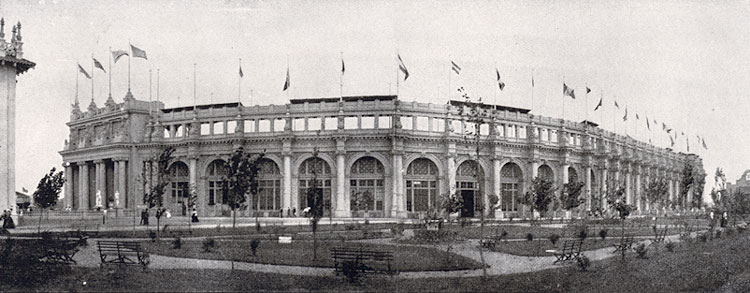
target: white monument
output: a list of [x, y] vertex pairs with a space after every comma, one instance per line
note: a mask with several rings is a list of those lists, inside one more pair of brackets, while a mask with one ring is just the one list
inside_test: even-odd
[[12, 27], [12, 35], [9, 41], [6, 41], [4, 30], [4, 19], [0, 18], [0, 210], [6, 210], [11, 209], [14, 216], [17, 214], [16, 204], [15, 181], [15, 105], [16, 79], [17, 75], [21, 74], [34, 67], [36, 64], [23, 58], [23, 45], [21, 33], [21, 26], [20, 22]]

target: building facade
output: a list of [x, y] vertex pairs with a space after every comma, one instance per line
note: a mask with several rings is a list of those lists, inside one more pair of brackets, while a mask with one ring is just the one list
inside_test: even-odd
[[[317, 179], [324, 196], [326, 214], [336, 217], [419, 217], [438, 205], [441, 195], [456, 194], [464, 199], [463, 217], [477, 216], [482, 204], [487, 205], [490, 193], [498, 196], [497, 215], [520, 217], [527, 212], [516, 200], [527, 190], [532, 179], [538, 176], [549, 177], [559, 186], [570, 181], [584, 182], [585, 210], [597, 208], [597, 198], [615, 186], [626, 187], [627, 201], [642, 210], [648, 208], [641, 195], [646, 182], [655, 178], [665, 179], [669, 185], [669, 198], [674, 201], [680, 193], [681, 171], [686, 162], [702, 160], [696, 155], [677, 153], [605, 131], [591, 123], [580, 123], [533, 115], [523, 109], [453, 101], [447, 105], [399, 101], [396, 96], [375, 96], [292, 100], [289, 104], [244, 107], [240, 102], [165, 109], [162, 103], [135, 100], [129, 92], [123, 103], [116, 103], [110, 98], [102, 109], [92, 103], [84, 113], [75, 104], [69, 121], [70, 137], [61, 153], [66, 171], [65, 203], [75, 210], [87, 210], [95, 207], [133, 209], [142, 205], [144, 190], [148, 190], [154, 164], [149, 160], [169, 146], [176, 148], [168, 170], [170, 181], [164, 205], [178, 215], [189, 213], [188, 195], [194, 193], [196, 208], [200, 216], [225, 216], [230, 214], [228, 205], [224, 204], [221, 180], [226, 171], [223, 165], [234, 150], [241, 147], [248, 153], [265, 153], [260, 169], [258, 194], [250, 197], [239, 216], [278, 216], [279, 212], [300, 211], [308, 206], [306, 191]], [[489, 114], [480, 120], [480, 139], [466, 133], [478, 123], [461, 114], [474, 104]], [[690, 193], [678, 206], [691, 202]]]
[[749, 195], [750, 195], [750, 169], [745, 171], [744, 171], [741, 177], [733, 184], [731, 182], [727, 182], [726, 187], [727, 189], [730, 193], [739, 192]]

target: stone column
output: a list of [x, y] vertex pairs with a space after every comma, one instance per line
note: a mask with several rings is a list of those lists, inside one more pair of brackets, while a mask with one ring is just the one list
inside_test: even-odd
[[[493, 170], [492, 168], [493, 173], [492, 180], [493, 184], [493, 188], [492, 190], [493, 194], [497, 196], [498, 200], [498, 202], [502, 202], [501, 185], [501, 163], [499, 158], [496, 158], [492, 160], [493, 166]], [[490, 210], [488, 207], [488, 213], [494, 213], [494, 209]]]
[[668, 194], [669, 194], [668, 198], [670, 201], [674, 201], [674, 197], [673, 180], [670, 178], [665, 176], [666, 179], [668, 183]]
[[[191, 192], [195, 191], [197, 195], [196, 202], [194, 203], [196, 206], [196, 211], [201, 215], [205, 215], [203, 210], [205, 207], [205, 195], [198, 191], [197, 173], [198, 157], [196, 156], [189, 156], [189, 187]], [[248, 202], [248, 206], [250, 205]]]
[[113, 177], [113, 192], [112, 190], [114, 201], [114, 208], [118, 208], [122, 207], [120, 205], [122, 200], [120, 197], [122, 194], [119, 189], [120, 183], [120, 171], [119, 167], [121, 162], [119, 159], [112, 159], [114, 160]]
[[393, 156], [393, 164], [392, 185], [393, 193], [392, 191], [391, 206], [391, 217], [406, 217], [405, 208], [403, 195], [403, 183], [402, 185], [403, 177], [402, 171], [403, 165], [403, 158], [401, 154], [395, 153]]
[[[680, 196], [680, 189], [681, 181], [679, 177], [680, 176], [675, 176], [675, 193], [677, 198], [681, 197]], [[687, 206], [687, 203], [682, 200], [679, 203], [682, 210], [685, 210]]]
[[455, 157], [451, 155], [449, 155], [448, 159], [446, 172], [449, 174], [447, 174], [448, 180], [448, 185], [449, 195], [452, 195], [456, 193], [456, 168]]
[[569, 183], [569, 169], [570, 165], [566, 163], [561, 166], [561, 171], [560, 173], [562, 177], [561, 179], [562, 179], [561, 181], [563, 185]]
[[99, 194], [101, 195], [101, 207], [102, 209], [106, 208], [107, 204], [106, 190], [105, 169], [105, 165], [103, 160], [94, 160], [95, 164], [96, 164], [95, 168], [96, 174], [95, 172], [96, 178], [95, 177], [96, 184], [96, 191], [94, 195], [94, 202], [96, 205], [96, 195]]
[[129, 198], [127, 195], [127, 176], [126, 167], [127, 161], [121, 159], [116, 167], [119, 171], [119, 176], [115, 178], [118, 183], [118, 188], [116, 189], [119, 193], [119, 204], [118, 208], [127, 207], [127, 205]]
[[587, 164], [584, 169], [585, 174], [584, 179], [585, 177], [585, 197], [587, 198], [587, 202], [591, 203], [591, 174], [592, 170], [591, 166]]
[[538, 175], [539, 161], [537, 160], [533, 160], [530, 165], [531, 167], [531, 177], [529, 180], [530, 183], [534, 178], [536, 178]]
[[626, 170], [625, 177], [625, 188], [626, 204], [631, 204], [633, 203], [631, 189], [631, 170], [629, 165]]
[[291, 206], [291, 157], [290, 153], [285, 153], [283, 156], [283, 189], [282, 206], [287, 207]]
[[72, 200], [74, 196], [73, 191], [73, 184], [76, 184], [73, 181], [73, 168], [72, 163], [66, 162], [62, 165], [65, 167], [64, 177], [65, 175], [65, 184], [64, 182], [65, 190], [65, 194], [64, 205], [65, 206], [61, 207], [64, 211], [69, 205], [72, 209], [73, 204], [73, 200]]
[[635, 174], [635, 200], [638, 213], [640, 214], [640, 212], [643, 208], [642, 203], [642, 198], [641, 200], [642, 195], [641, 184], [641, 169], [640, 165], [636, 165]]
[[350, 206], [346, 199], [346, 192], [345, 159], [345, 152], [337, 152], [336, 161], [337, 159], [336, 168], [337, 166], [336, 195], [336, 203], [335, 217], [350, 217]]
[[[600, 186], [600, 196], [602, 197], [606, 194], [607, 190], [607, 183], [606, 185], [608, 174], [608, 170], [606, 166], [603, 166], [601, 171]], [[589, 210], [590, 208], [590, 199], [589, 201]]]
[[88, 181], [89, 181], [88, 174], [89, 176], [88, 166], [86, 162], [81, 162], [78, 164], [79, 172], [79, 201], [78, 210], [86, 211], [89, 207], [89, 190]]

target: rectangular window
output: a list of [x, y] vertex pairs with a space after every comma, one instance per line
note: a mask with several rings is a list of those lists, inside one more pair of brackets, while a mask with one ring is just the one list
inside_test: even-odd
[[321, 118], [314, 117], [316, 118], [308, 118], [308, 123], [307, 130], [312, 131], [316, 131], [321, 130]]
[[227, 122], [227, 126], [226, 133], [231, 134], [235, 133], [237, 125], [237, 121], [232, 120]]
[[433, 118], [433, 128], [432, 128], [434, 132], [444, 132], [445, 130], [445, 119]]
[[325, 117], [325, 130], [336, 130], [338, 127], [338, 118], [336, 117]]
[[413, 124], [413, 120], [411, 116], [401, 116], [400, 119], [402, 129], [412, 130], [414, 128]]
[[389, 116], [378, 116], [378, 128], [381, 129], [387, 129], [391, 128], [391, 117]]
[[170, 126], [165, 126], [163, 130], [163, 138], [170, 138], [171, 133], [170, 132]]
[[305, 118], [294, 118], [293, 121], [293, 125], [292, 130], [295, 131], [305, 131]]
[[490, 134], [489, 128], [490, 130], [490, 125], [488, 124], [481, 124], [480, 127], [480, 133], [482, 136], [486, 136]]
[[347, 129], [358, 129], [358, 117], [349, 116], [344, 118], [344, 128]]
[[373, 116], [361, 116], [361, 128], [364, 129], [374, 129], [375, 127], [375, 117]]
[[262, 120], [258, 120], [258, 131], [261, 132], [269, 132], [271, 131], [270, 126], [270, 120], [266, 119], [260, 119]]
[[452, 120], [451, 123], [452, 131], [453, 129], [452, 133], [457, 134], [463, 134], [462, 131], [462, 122], [459, 120]]
[[281, 118], [277, 118], [274, 122], [274, 127], [273, 131], [276, 132], [283, 132], [285, 128], [286, 124], [286, 120]]
[[184, 131], [184, 127], [181, 125], [176, 125], [175, 136], [176, 137], [178, 138], [183, 137]]
[[427, 117], [418, 116], [416, 119], [416, 130], [425, 131], [429, 131], [429, 118]]
[[255, 132], [255, 120], [244, 120], [244, 132], [246, 133], [250, 133]]
[[224, 122], [220, 121], [221, 122], [214, 122], [213, 125], [213, 131], [214, 135], [220, 134], [224, 134]]
[[200, 126], [200, 135], [210, 135], [210, 124], [208, 123], [201, 123]]

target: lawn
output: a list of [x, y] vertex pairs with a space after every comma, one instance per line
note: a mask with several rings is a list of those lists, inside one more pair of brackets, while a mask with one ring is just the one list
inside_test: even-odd
[[290, 244], [281, 244], [276, 241], [261, 241], [255, 256], [251, 253], [249, 240], [217, 240], [215, 248], [210, 252], [203, 252], [202, 241], [196, 240], [183, 240], [181, 249], [174, 249], [172, 241], [142, 242], [151, 253], [168, 256], [207, 259], [231, 260], [256, 263], [319, 267], [334, 267], [334, 263], [330, 255], [329, 248], [339, 246], [360, 247], [391, 250], [395, 254], [391, 266], [395, 271], [439, 271], [473, 269], [481, 269], [481, 264], [468, 258], [451, 253], [431, 248], [410, 246], [380, 245], [348, 242], [318, 241], [317, 260], [313, 260], [313, 241], [295, 241]]
[[484, 292], [548, 292], [552, 291], [597, 292], [647, 292], [718, 291], [750, 292], [750, 266], [750, 240], [747, 233], [706, 242], [679, 243], [674, 253], [661, 249], [657, 253], [650, 249], [647, 259], [637, 259], [630, 253], [624, 263], [619, 257], [593, 262], [588, 271], [582, 272], [573, 266], [529, 273], [495, 276], [484, 279], [480, 277], [411, 279], [372, 276], [354, 284], [347, 284], [343, 278], [334, 276], [318, 277], [295, 276], [238, 271], [189, 269], [179, 270], [148, 270], [144, 272], [136, 268], [121, 270], [106, 270], [73, 267], [72, 271], [24, 284], [15, 284], [0, 278], [0, 290], [5, 291], [210, 291], [370, 291], [401, 292], [405, 291]]
[[[570, 239], [559, 239], [555, 246], [547, 239], [539, 239], [532, 241], [498, 241], [493, 251], [522, 256], [551, 256], [552, 254], [544, 252], [547, 250], [561, 250], [565, 240], [572, 240]], [[593, 250], [608, 247], [614, 251], [614, 244], [619, 244], [621, 240], [618, 238], [607, 238], [604, 240], [598, 238], [596, 239], [587, 239], [583, 242], [582, 251]]]

